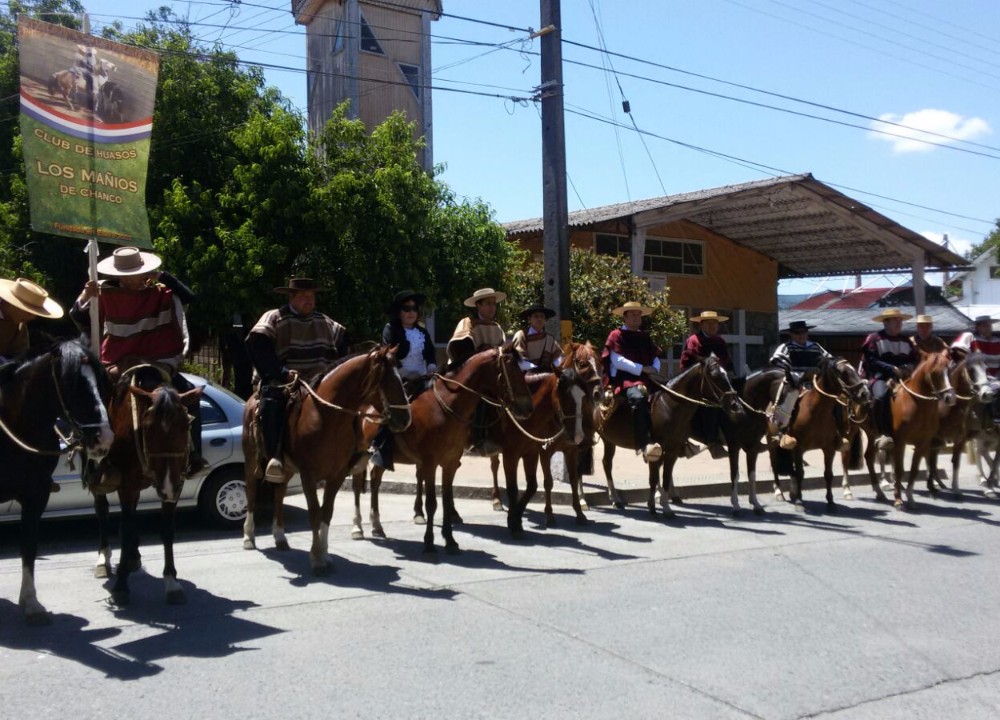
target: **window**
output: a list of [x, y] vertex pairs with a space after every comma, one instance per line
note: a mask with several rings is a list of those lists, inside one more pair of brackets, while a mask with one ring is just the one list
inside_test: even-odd
[[996, 279], [1000, 278], [1000, 266], [994, 265], [989, 267], [989, 279]]
[[602, 233], [595, 233], [595, 253], [599, 255], [620, 255], [631, 256], [631, 238], [627, 236]]
[[645, 251], [643, 263], [643, 272], [700, 276], [704, 275], [704, 247], [702, 243], [698, 242], [647, 237], [645, 245]]
[[203, 427], [211, 424], [226, 423], [228, 420], [223, 410], [216, 402], [209, 398], [203, 393], [200, 398], [200, 411]]
[[368, 52], [381, 55], [386, 55], [378, 42], [366, 20], [362, 15], [361, 22], [361, 34], [360, 47], [362, 51]]
[[415, 96], [419, 99], [421, 87], [420, 82], [420, 67], [413, 65], [399, 63], [398, 66], [406, 79], [408, 81]]

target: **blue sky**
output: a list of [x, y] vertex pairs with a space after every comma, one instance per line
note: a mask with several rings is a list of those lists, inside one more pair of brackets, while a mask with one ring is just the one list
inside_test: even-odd
[[[576, 46], [564, 46], [567, 159], [570, 210], [744, 182], [787, 173], [809, 172], [913, 230], [939, 242], [944, 234], [959, 253], [988, 234], [1000, 212], [1000, 66], [1000, 4], [994, 0], [625, 0], [562, 0], [563, 39], [631, 56], [635, 61]], [[446, 167], [442, 177], [460, 196], [484, 199], [502, 221], [540, 216], [542, 209], [539, 110], [527, 99], [540, 81], [538, 40], [528, 40], [524, 29], [539, 27], [539, 0], [443, 0], [446, 16], [433, 23], [434, 107], [434, 157]], [[269, 81], [301, 109], [306, 103], [304, 28], [293, 23], [290, 0], [175, 0], [84, 0], [95, 29], [119, 16], [128, 28], [146, 10], [166, 4], [192, 21], [196, 35], [236, 51], [243, 60], [292, 67], [265, 71]], [[809, 292], [818, 287], [843, 287], [844, 279], [783, 283], [781, 292]], [[901, 281], [897, 278], [868, 278], [868, 284], [885, 285]], [[622, 95], [631, 103], [631, 118], [622, 112]], [[503, 98], [452, 92], [445, 88], [497, 95]], [[888, 120], [911, 129], [876, 123], [872, 118]]]

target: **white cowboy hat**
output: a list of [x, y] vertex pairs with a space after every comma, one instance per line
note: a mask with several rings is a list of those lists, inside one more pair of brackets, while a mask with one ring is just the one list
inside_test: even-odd
[[475, 291], [473, 295], [463, 301], [463, 304], [468, 307], [475, 307], [477, 302], [485, 299], [494, 298], [499, 303], [506, 299], [506, 293], [489, 288], [482, 288]]
[[55, 319], [60, 318], [64, 315], [64, 310], [58, 302], [50, 298], [46, 290], [32, 281], [22, 278], [15, 280], [0, 279], [0, 298], [13, 306], [37, 316]]
[[905, 321], [911, 319], [912, 315], [905, 314], [897, 308], [887, 308], [873, 318], [873, 321], [878, 322], [883, 322], [886, 320], [897, 318]]
[[719, 315], [717, 311], [711, 310], [704, 310], [698, 315], [690, 318], [690, 322], [701, 322], [707, 320], [714, 320], [720, 322], [724, 322], [730, 320], [729, 316]]
[[649, 315], [653, 312], [652, 308], [647, 307], [638, 302], [632, 301], [625, 303], [625, 304], [612, 310], [612, 314], [618, 316], [623, 316], [626, 311], [635, 310], [640, 310], [642, 316], [644, 317]]
[[922, 314], [916, 316], [915, 321], [917, 324], [928, 323], [934, 323], [934, 318], [930, 315]]
[[114, 250], [113, 254], [97, 263], [98, 272], [105, 275], [118, 276], [127, 276], [145, 274], [156, 270], [161, 264], [161, 259], [155, 254], [141, 251], [134, 247], [121, 247]]

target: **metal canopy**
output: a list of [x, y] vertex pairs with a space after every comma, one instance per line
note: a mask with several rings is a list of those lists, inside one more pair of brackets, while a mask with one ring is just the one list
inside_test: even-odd
[[[647, 228], [682, 220], [692, 222], [777, 261], [781, 278], [841, 275], [876, 272], [910, 272], [916, 264], [941, 269], [955, 269], [969, 265], [965, 259], [899, 224], [858, 201], [814, 179], [810, 174], [783, 177], [572, 212], [569, 217], [570, 228], [594, 226], [618, 220], [629, 220], [634, 228]], [[541, 219], [504, 223], [510, 237], [541, 233]]]

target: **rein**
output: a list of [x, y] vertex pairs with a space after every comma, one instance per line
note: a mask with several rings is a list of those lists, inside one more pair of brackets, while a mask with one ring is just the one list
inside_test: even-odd
[[904, 380], [900, 380], [900, 386], [912, 396], [918, 399], [937, 402], [940, 401], [940, 395], [946, 392], [948, 390], [939, 390], [933, 386], [934, 384], [930, 374], [928, 373], [927, 378], [932, 390], [935, 394], [935, 396], [927, 396], [919, 393], [909, 387]]
[[[410, 410], [412, 404], [392, 404], [383, 402], [383, 412], [371, 410], [362, 411], [350, 409], [326, 400], [317, 394], [308, 383], [301, 380], [297, 374], [291, 381], [283, 387], [290, 390], [299, 385], [304, 388], [307, 394], [311, 396], [316, 403], [322, 407], [334, 410], [357, 417], [363, 417], [370, 422], [381, 425], [387, 424], [389, 420], [386, 415], [385, 410], [404, 409]], [[385, 397], [383, 393], [383, 401]]]
[[712, 390], [719, 398], [716, 402], [708, 402], [687, 396], [671, 388], [669, 383], [666, 385], [662, 384], [651, 378], [648, 380], [653, 384], [672, 395], [680, 399], [700, 406], [719, 409], [723, 409], [723, 403], [726, 397], [731, 394], [735, 394], [735, 391], [729, 391], [721, 392], [710, 380], [707, 372], [703, 372], [701, 378], [701, 389], [704, 397], [704, 387], [707, 383]]
[[65, 404], [59, 384], [54, 363], [50, 364], [51, 374], [64, 419], [73, 427], [73, 433], [68, 437], [64, 436], [54, 425], [53, 431], [67, 446], [63, 449], [52, 451], [35, 448], [19, 438], [7, 425], [0, 414], [0, 427], [10, 440], [23, 450], [36, 455], [49, 456], [59, 456], [73, 452], [78, 448], [83, 437], [77, 432], [90, 425], [78, 423], [71, 415]]
[[[448, 378], [437, 372], [432, 375], [435, 380], [440, 380], [446, 384], [454, 385], [476, 396], [482, 401], [495, 408], [506, 408], [506, 404], [502, 401], [496, 401], [452, 378]], [[459, 417], [440, 395], [436, 382], [431, 386], [435, 398], [443, 410], [458, 420], [466, 424], [471, 424], [472, 420], [466, 421]], [[497, 359], [497, 365], [500, 371], [497, 377], [502, 377], [509, 394], [513, 394], [511, 387], [511, 383], [507, 368], [503, 362], [502, 352], [498, 350]]]
[[[529, 432], [521, 425], [507, 407], [503, 409], [518, 430], [526, 437], [533, 441], [541, 444], [544, 449], [561, 436], [565, 431], [564, 422], [560, 422], [560, 429], [555, 434], [548, 438], [540, 438], [535, 436]], [[575, 416], [563, 416], [560, 411], [560, 417], [577, 417]]]

